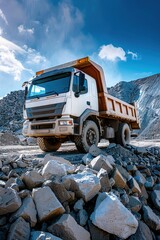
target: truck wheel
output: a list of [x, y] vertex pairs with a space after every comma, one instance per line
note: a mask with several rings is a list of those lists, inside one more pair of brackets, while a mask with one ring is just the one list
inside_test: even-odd
[[82, 132], [81, 136], [75, 136], [74, 141], [77, 148], [79, 152], [83, 152], [85, 153], [89, 151], [89, 149], [93, 144], [98, 145], [99, 139], [99, 131], [98, 127], [95, 122], [91, 121], [92, 120], [87, 120], [84, 124], [82, 131]]
[[56, 151], [60, 148], [61, 144], [58, 140], [59, 139], [49, 138], [45, 138], [39, 137], [37, 140], [37, 142], [41, 150], [46, 152], [55, 151]]
[[129, 126], [127, 123], [120, 123], [119, 126], [118, 130], [116, 134], [116, 143], [121, 144], [123, 146], [125, 146], [130, 143], [130, 136], [131, 134]]

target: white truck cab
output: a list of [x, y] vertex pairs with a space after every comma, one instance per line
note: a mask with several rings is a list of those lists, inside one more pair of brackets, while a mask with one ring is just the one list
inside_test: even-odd
[[[83, 152], [87, 152], [92, 144], [98, 144], [101, 137], [109, 139], [116, 140], [115, 136], [118, 131], [120, 125], [128, 124], [123, 129], [123, 140], [122, 144], [124, 145], [129, 141], [130, 131], [131, 127], [138, 127], [137, 120], [137, 115], [135, 107], [121, 101], [110, 96], [110, 98], [106, 96], [107, 92], [104, 81], [102, 68], [91, 61], [90, 61], [88, 57], [62, 65], [41, 71], [37, 73], [35, 78], [26, 86], [26, 98], [24, 108], [24, 115], [25, 121], [23, 125], [23, 133], [24, 135], [38, 138], [38, 144], [43, 151], [55, 151], [60, 147], [61, 143], [69, 139], [74, 141], [79, 151]], [[125, 105], [126, 110], [123, 109]], [[112, 105], [112, 99], [114, 104]], [[119, 110], [117, 107], [119, 104]]]

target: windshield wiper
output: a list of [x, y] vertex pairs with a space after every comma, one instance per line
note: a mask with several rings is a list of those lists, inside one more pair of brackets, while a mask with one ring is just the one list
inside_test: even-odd
[[53, 93], [57, 95], [58, 96], [59, 95], [56, 91], [52, 90], [53, 91], [50, 91], [46, 93], [47, 95]]

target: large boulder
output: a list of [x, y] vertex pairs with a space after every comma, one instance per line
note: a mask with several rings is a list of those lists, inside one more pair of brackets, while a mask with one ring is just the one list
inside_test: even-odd
[[115, 169], [114, 173], [113, 174], [113, 178], [115, 181], [115, 185], [120, 188], [125, 188], [126, 184], [126, 180], [121, 174], [118, 169]]
[[93, 172], [84, 171], [82, 172], [77, 174], [73, 174], [63, 177], [64, 184], [68, 186], [69, 190], [74, 191], [76, 191], [76, 193], [78, 197], [82, 197], [86, 202], [90, 200], [98, 193], [101, 188], [100, 182], [99, 178], [92, 173]]
[[65, 211], [63, 207], [56, 197], [55, 195], [49, 187], [45, 187], [41, 188], [33, 189], [32, 194], [35, 204], [36, 204], [36, 208], [38, 212], [38, 216], [40, 221], [45, 221], [51, 219], [56, 216], [63, 214]]
[[64, 240], [90, 240], [90, 236], [89, 232], [79, 225], [77, 223], [74, 219], [70, 214], [63, 214], [58, 221], [54, 223], [50, 226], [48, 227], [48, 231], [63, 239]]
[[132, 214], [119, 200], [113, 193], [107, 194], [106, 192], [106, 197], [98, 204], [91, 216], [92, 223], [99, 228], [105, 231], [115, 235], [123, 239], [125, 239], [136, 232], [138, 226], [138, 222], [134, 216]]
[[52, 161], [62, 165], [65, 169], [67, 172], [68, 173], [73, 173], [75, 170], [75, 165], [71, 164], [71, 162], [61, 157], [55, 156], [50, 155], [52, 154], [46, 154], [43, 161], [43, 165], [45, 165], [50, 161]]
[[19, 218], [12, 224], [11, 225], [7, 239], [8, 240], [29, 240], [30, 236], [30, 227], [29, 223], [25, 221], [21, 216], [20, 218]]
[[63, 183], [56, 181], [46, 180], [48, 181], [44, 182], [43, 186], [47, 186], [51, 188], [51, 189], [54, 193], [60, 202], [63, 203], [69, 200], [71, 197], [67, 190], [65, 188], [63, 184]]
[[111, 186], [110, 179], [109, 179], [107, 171], [105, 169], [101, 168], [97, 175], [97, 176], [100, 180], [101, 188], [101, 192], [109, 192], [111, 190]]
[[42, 176], [45, 177], [43, 178], [47, 180], [53, 177], [57, 177], [55, 176], [61, 177], [67, 174], [65, 166], [62, 164], [57, 163], [57, 161], [55, 161], [51, 160], [47, 162], [42, 171]]
[[21, 217], [30, 223], [31, 227], [34, 227], [36, 225], [37, 221], [37, 216], [36, 218], [37, 212], [35, 206], [35, 205], [31, 196], [29, 196], [25, 198], [22, 203], [21, 207], [14, 213], [12, 215], [10, 219], [10, 221], [14, 221], [18, 218]]
[[20, 197], [19, 197], [17, 192], [13, 189], [12, 188], [8, 188], [4, 189], [5, 188], [0, 187], [0, 215], [4, 215], [5, 214], [14, 212], [20, 207], [22, 202], [21, 201]]
[[145, 222], [151, 229], [156, 230], [160, 230], [160, 220], [159, 216], [157, 216], [149, 206], [143, 206], [143, 217]]
[[102, 168], [106, 170], [108, 172], [106, 173], [110, 173], [113, 169], [113, 166], [111, 166], [115, 163], [113, 161], [111, 165], [109, 158], [108, 160], [107, 156], [100, 154], [100, 155], [96, 157], [90, 162], [89, 166], [95, 170], [98, 171]]
[[30, 190], [34, 188], [39, 187], [41, 186], [44, 180], [44, 179], [40, 173], [39, 173], [35, 170], [31, 171], [27, 171], [22, 177], [23, 182], [24, 182], [28, 189], [30, 189]]

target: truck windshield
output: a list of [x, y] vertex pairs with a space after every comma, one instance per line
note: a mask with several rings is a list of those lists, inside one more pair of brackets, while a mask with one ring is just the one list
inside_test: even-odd
[[43, 97], [43, 96], [54, 95], [52, 94], [59, 95], [60, 93], [64, 93], [69, 91], [70, 81], [71, 77], [71, 73], [70, 72], [66, 72], [68, 73], [59, 74], [51, 76], [37, 80], [34, 80], [31, 85], [28, 92], [27, 99]]

